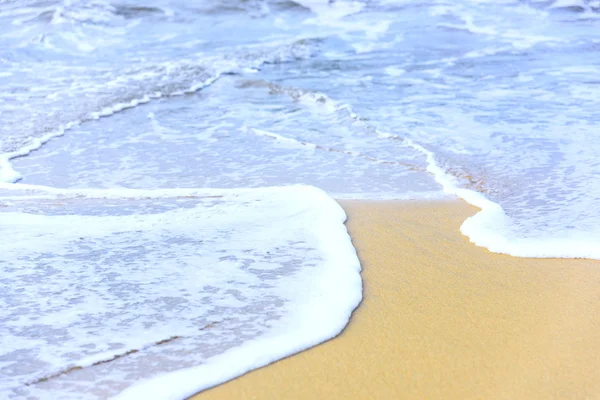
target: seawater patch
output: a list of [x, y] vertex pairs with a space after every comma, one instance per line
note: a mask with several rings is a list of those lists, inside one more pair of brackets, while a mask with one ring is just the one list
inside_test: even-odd
[[156, 392], [152, 382], [129, 390], [131, 394], [152, 386], [153, 398], [180, 398], [329, 339], [341, 331], [361, 299], [360, 264], [343, 223], [346, 217], [341, 207], [321, 190], [307, 186], [231, 190], [189, 189], [157, 190], [67, 190], [21, 185], [2, 185], [0, 192], [0, 228], [4, 237], [0, 261], [3, 271], [0, 283], [0, 398], [108, 398], [138, 382], [167, 372], [165, 380], [184, 375], [194, 379], [179, 382], [164, 393]]

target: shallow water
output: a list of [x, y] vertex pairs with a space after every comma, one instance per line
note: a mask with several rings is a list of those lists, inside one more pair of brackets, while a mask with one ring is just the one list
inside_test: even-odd
[[[22, 183], [64, 189], [108, 189], [100, 196], [120, 198], [112, 189], [239, 188], [307, 184], [321, 188], [333, 197], [377, 199], [435, 198], [457, 195], [482, 208], [483, 212], [465, 222], [461, 230], [476, 243], [495, 251], [519, 256], [600, 258], [599, 163], [597, 159], [600, 99], [599, 2], [579, 0], [537, 1], [514, 0], [354, 1], [299, 0], [207, 1], [193, 3], [180, 1], [0, 1], [0, 167], [5, 209], [20, 214], [5, 224], [6, 233], [19, 229], [21, 220], [39, 208], [48, 219], [59, 210], [37, 202], [72, 196], [55, 188], [23, 193]], [[87, 227], [86, 207], [96, 207], [94, 195], [84, 191], [79, 202], [67, 203], [64, 224]], [[94, 209], [94, 218], [116, 219], [119, 208], [104, 204]], [[129, 213], [135, 214], [148, 206], [135, 191]], [[32, 369], [9, 376], [11, 384], [31, 380]], [[69, 366], [79, 355], [59, 359], [46, 373]], [[166, 193], [165, 208], [182, 206], [173, 191]], [[17, 278], [8, 266], [0, 275], [8, 284]], [[25, 265], [16, 255], [2, 259], [4, 265]], [[94, 251], [123, 245], [113, 242], [91, 246]], [[26, 235], [43, 234], [42, 219]], [[19, 314], [39, 317], [44, 311]], [[265, 222], [255, 214], [252, 224]], [[37, 250], [29, 246], [31, 260]], [[164, 286], [172, 291], [175, 281]]]
[[[414, 192], [433, 192], [441, 187], [424, 171], [425, 157], [402, 141], [406, 137], [434, 152], [436, 162], [462, 186], [482, 192], [508, 213], [512, 235], [544, 239], [566, 232], [596, 236], [600, 216], [593, 206], [600, 194], [596, 178], [600, 165], [595, 158], [600, 65], [597, 2], [489, 1], [384, 1], [374, 2], [276, 1], [202, 2], [201, 7], [157, 0], [140, 5], [134, 2], [4, 2], [1, 9], [0, 58], [2, 152], [11, 153], [38, 139], [70, 131], [32, 155], [11, 161], [16, 171], [4, 163], [4, 179], [62, 187], [250, 187], [294, 183], [311, 183], [333, 194], [398, 198]], [[319, 147], [303, 146], [253, 135], [255, 128]], [[381, 139], [376, 131], [394, 134], [398, 140]]]
[[198, 366], [197, 379], [173, 385], [172, 394], [181, 397], [316, 344], [338, 334], [361, 298], [360, 266], [343, 225], [345, 215], [337, 203], [317, 189], [305, 186], [251, 190], [108, 191], [12, 193], [0, 209], [0, 230], [5, 233], [0, 261], [2, 265], [0, 327], [0, 398], [108, 398], [145, 378]]

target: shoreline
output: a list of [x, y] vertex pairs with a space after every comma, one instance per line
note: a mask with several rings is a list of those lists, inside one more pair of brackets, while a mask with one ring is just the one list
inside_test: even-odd
[[191, 397], [191, 399], [266, 398], [302, 399], [307, 398], [457, 398], [594, 398], [600, 395], [600, 381], [597, 377], [600, 364], [600, 335], [595, 334], [600, 325], [600, 261], [579, 259], [527, 259], [492, 253], [471, 243], [459, 230], [460, 224], [478, 209], [460, 201], [362, 201], [340, 200], [348, 216], [347, 227], [363, 267], [363, 302], [355, 311], [348, 325], [338, 337]]

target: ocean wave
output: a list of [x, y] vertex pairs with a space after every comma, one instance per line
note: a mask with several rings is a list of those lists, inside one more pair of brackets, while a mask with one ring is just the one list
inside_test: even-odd
[[[178, 189], [167, 191], [99, 190], [58, 191], [52, 188], [5, 185], [13, 200], [0, 207], [2, 229], [12, 231], [11, 239], [4, 242], [1, 260], [6, 267], [1, 278], [3, 308], [0, 312], [3, 359], [1, 396], [48, 398], [79, 398], [83, 388], [87, 398], [107, 398], [132, 385], [119, 396], [129, 398], [151, 389], [153, 398], [181, 398], [322, 342], [340, 333], [361, 298], [360, 264], [343, 223], [346, 216], [338, 204], [319, 189], [305, 186], [238, 190], [192, 190]], [[101, 387], [84, 377], [91, 372], [112, 382]], [[156, 391], [163, 381], [178, 381], [177, 385]], [[33, 192], [47, 199], [30, 199]], [[48, 301], [39, 303], [39, 297], [47, 297]], [[181, 379], [192, 374], [196, 379]]]
[[66, 99], [76, 98], [75, 107], [61, 112], [58, 121], [53, 113], [33, 115], [30, 110], [26, 110], [22, 119], [6, 120], [2, 129], [11, 132], [10, 141], [5, 140], [0, 142], [0, 180], [7, 182], [16, 182], [21, 176], [13, 169], [10, 163], [11, 159], [29, 154], [53, 138], [63, 135], [74, 126], [128, 109], [161, 97], [180, 96], [193, 93], [213, 83], [224, 74], [238, 74], [253, 71], [265, 64], [277, 64], [312, 57], [319, 42], [317, 39], [302, 39], [287, 43], [277, 43], [237, 49], [230, 54], [206, 56], [200, 55], [195, 59], [168, 61], [157, 65], [132, 68], [116, 73], [106, 81], [97, 80], [80, 86], [79, 91], [70, 87], [64, 92], [54, 92], [45, 97], [52, 102], [44, 107], [60, 107]]

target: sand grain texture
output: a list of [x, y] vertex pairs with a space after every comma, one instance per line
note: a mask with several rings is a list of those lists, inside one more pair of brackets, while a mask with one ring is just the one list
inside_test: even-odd
[[223, 399], [514, 399], [577, 399], [600, 398], [600, 262], [588, 260], [549, 260], [525, 259], [495, 254], [471, 244], [459, 231], [460, 224], [477, 210], [461, 202], [414, 203], [410, 202], [366, 202], [344, 201], [342, 205], [350, 216], [347, 225], [363, 266], [364, 300], [344, 332], [337, 338], [195, 396], [194, 400]]

